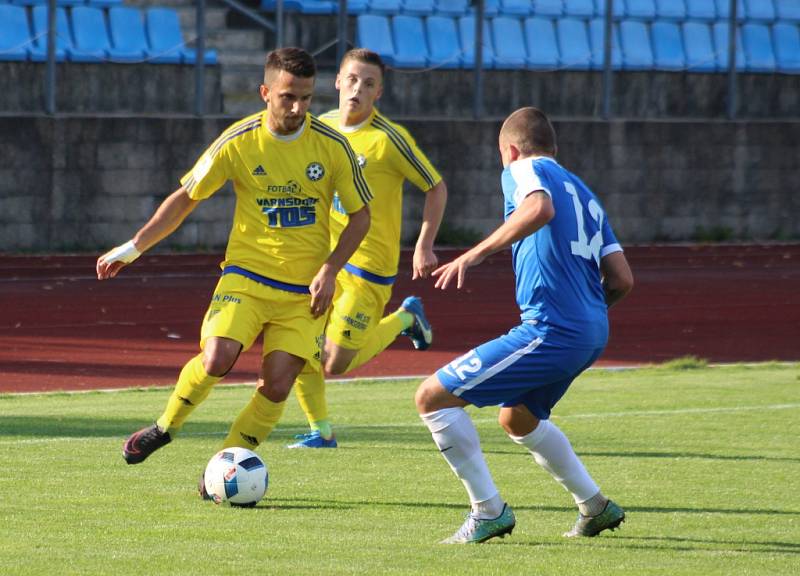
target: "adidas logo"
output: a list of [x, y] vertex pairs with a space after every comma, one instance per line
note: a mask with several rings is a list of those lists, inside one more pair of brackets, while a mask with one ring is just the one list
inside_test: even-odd
[[259, 164], [252, 172], [252, 175], [257, 176], [265, 176], [268, 174], [267, 173], [263, 167], [263, 166]]
[[351, 337], [351, 332], [349, 329], [343, 331], [342, 334], [344, 337], [350, 339]]
[[244, 441], [253, 446], [258, 446], [259, 442], [257, 438], [253, 436], [245, 434], [241, 432], [240, 431], [240, 435]]

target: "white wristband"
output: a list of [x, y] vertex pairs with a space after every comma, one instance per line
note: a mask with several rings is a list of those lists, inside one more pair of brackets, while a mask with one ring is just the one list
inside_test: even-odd
[[141, 254], [134, 244], [132, 240], [131, 240], [109, 251], [105, 259], [108, 263], [119, 261], [129, 264], [137, 259]]

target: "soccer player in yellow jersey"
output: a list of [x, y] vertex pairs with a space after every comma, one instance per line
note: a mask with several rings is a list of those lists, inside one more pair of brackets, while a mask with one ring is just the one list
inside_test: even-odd
[[[364, 49], [353, 49], [343, 57], [335, 85], [339, 92], [339, 108], [321, 116], [321, 120], [343, 133], [355, 151], [374, 196], [370, 205], [372, 224], [365, 239], [337, 277], [337, 287], [326, 333], [325, 368], [331, 374], [343, 374], [365, 363], [387, 347], [402, 333], [409, 335], [417, 349], [423, 350], [431, 346], [432, 334], [419, 297], [407, 297], [397, 311], [382, 318], [397, 273], [400, 248], [403, 182], [407, 179], [426, 194], [422, 223], [413, 257], [412, 279], [425, 278], [438, 266], [433, 244], [445, 209], [447, 190], [441, 177], [404, 128], [390, 121], [374, 107], [383, 89], [384, 64], [378, 54]], [[322, 373], [310, 364], [302, 372], [295, 385], [296, 394], [311, 426], [311, 432], [300, 436], [290, 447], [336, 447], [336, 442], [329, 420]], [[336, 242], [349, 220], [345, 206], [336, 200], [332, 217], [332, 241]]]
[[[104, 254], [97, 261], [98, 279], [113, 278], [123, 267], [175, 230], [200, 202], [209, 197], [228, 180], [234, 181], [236, 209], [220, 278], [201, 328], [200, 353], [185, 365], [165, 409], [156, 423], [131, 435], [124, 444], [123, 455], [128, 464], [138, 464], [173, 438], [194, 408], [206, 398], [214, 384], [230, 371], [242, 350], [248, 348], [263, 332], [263, 358], [256, 392], [231, 427], [222, 447], [238, 446], [253, 449], [265, 440], [279, 419], [294, 381], [304, 365], [319, 366], [320, 346], [328, 309], [334, 295], [336, 275], [353, 253], [369, 229], [371, 193], [351, 148], [342, 136], [307, 112], [312, 97], [316, 70], [312, 56], [299, 48], [284, 48], [268, 53], [261, 95], [268, 108], [236, 123], [221, 134], [181, 180], [181, 187], [167, 198], [131, 241]], [[350, 219], [331, 250], [329, 216], [335, 193]]]

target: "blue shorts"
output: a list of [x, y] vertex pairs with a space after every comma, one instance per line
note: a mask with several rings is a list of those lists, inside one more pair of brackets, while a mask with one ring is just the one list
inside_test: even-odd
[[526, 322], [510, 330], [507, 334], [478, 346], [437, 371], [437, 378], [449, 392], [478, 407], [493, 405], [512, 406], [523, 404], [540, 420], [548, 419], [552, 409], [578, 375], [594, 363], [605, 348], [578, 349], [554, 343], [552, 335], [548, 340], [547, 330], [536, 324]]

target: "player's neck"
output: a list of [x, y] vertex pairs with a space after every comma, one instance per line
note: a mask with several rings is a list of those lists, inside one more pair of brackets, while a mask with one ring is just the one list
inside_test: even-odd
[[342, 110], [340, 116], [339, 127], [344, 131], [354, 131], [360, 129], [363, 125], [367, 123], [373, 114], [374, 108], [370, 108], [367, 112], [357, 115], [352, 115], [348, 116], [346, 112]]
[[279, 127], [269, 118], [267, 122], [267, 128], [272, 136], [279, 140], [286, 141], [292, 141], [300, 137], [304, 130], [306, 124], [305, 120], [296, 130], [287, 133]]

